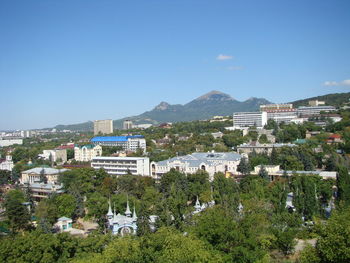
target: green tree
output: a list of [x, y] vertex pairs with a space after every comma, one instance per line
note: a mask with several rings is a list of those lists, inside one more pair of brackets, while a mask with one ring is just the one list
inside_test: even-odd
[[6, 210], [6, 215], [9, 221], [10, 227], [14, 233], [20, 230], [27, 229], [29, 228], [30, 215], [28, 209], [22, 204], [24, 200], [24, 195], [21, 191], [17, 190], [11, 190], [5, 197], [5, 201], [4, 206]]
[[337, 184], [338, 192], [337, 190], [338, 201], [343, 201], [345, 205], [350, 205], [350, 177], [348, 169], [344, 166], [338, 166], [337, 173]]
[[350, 215], [350, 209], [349, 208], [339, 211], [333, 214], [331, 218], [327, 222], [325, 226], [320, 228], [320, 237], [318, 240], [316, 248], [321, 259], [321, 262], [329, 262], [344, 263], [350, 261], [350, 241], [349, 237], [350, 233], [350, 223], [349, 219]]
[[265, 167], [265, 166], [262, 165], [259, 171], [258, 176], [259, 176], [265, 180], [268, 181], [270, 181], [270, 178], [268, 173]]
[[77, 206], [77, 204], [76, 200], [74, 196], [70, 194], [62, 194], [55, 197], [54, 201], [57, 207], [58, 215], [58, 217], [67, 216], [65, 217], [73, 218], [75, 214], [75, 210]]
[[251, 169], [250, 164], [247, 158], [246, 157], [242, 157], [239, 164], [237, 168], [237, 171], [241, 172], [242, 174], [246, 176], [250, 174]]

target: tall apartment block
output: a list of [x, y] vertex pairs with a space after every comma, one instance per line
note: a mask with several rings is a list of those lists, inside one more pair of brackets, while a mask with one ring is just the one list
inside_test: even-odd
[[126, 130], [134, 128], [133, 127], [133, 122], [130, 120], [124, 120], [123, 125], [123, 129]]
[[110, 120], [98, 120], [94, 121], [94, 135], [103, 134], [109, 134], [113, 133], [113, 121], [109, 119]]

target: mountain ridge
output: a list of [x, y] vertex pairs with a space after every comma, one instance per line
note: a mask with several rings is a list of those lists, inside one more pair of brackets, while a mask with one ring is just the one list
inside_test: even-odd
[[[216, 90], [212, 90], [184, 104], [172, 104], [162, 101], [151, 110], [135, 116], [131, 116], [116, 120], [113, 121], [114, 125], [114, 128], [122, 128], [122, 122], [127, 119], [131, 120], [136, 124], [146, 123], [155, 124], [159, 124], [163, 122], [173, 122], [188, 121], [209, 119], [210, 118], [217, 115], [230, 115], [234, 112], [241, 111], [253, 111], [258, 110], [261, 104], [272, 103], [263, 98], [257, 98], [253, 97], [241, 102], [233, 98], [228, 94]], [[85, 123], [66, 125], [58, 125], [54, 127], [59, 130], [68, 129], [68, 130], [91, 131], [93, 128], [93, 122], [85, 122]]]
[[[267, 104], [272, 102], [262, 98], [251, 97], [244, 101], [240, 101], [236, 100], [229, 95], [216, 90], [213, 90], [196, 98], [185, 104], [172, 104], [162, 101], [151, 110], [138, 115], [122, 118], [114, 121], [114, 128], [121, 128], [124, 120], [128, 119], [132, 120], [135, 124], [148, 123], [156, 125], [163, 122], [173, 122], [199, 120], [208, 119], [216, 115], [230, 115], [234, 112], [245, 111], [258, 111], [261, 104]], [[350, 99], [350, 92], [348, 93], [335, 93], [303, 99], [292, 102], [295, 107], [302, 105], [306, 105], [308, 100], [318, 99], [321, 100], [326, 100], [326, 103], [330, 105], [336, 105]], [[93, 131], [93, 122], [89, 121], [84, 123], [65, 125], [58, 125], [54, 127], [58, 130], [63, 130], [65, 129], [77, 131]]]

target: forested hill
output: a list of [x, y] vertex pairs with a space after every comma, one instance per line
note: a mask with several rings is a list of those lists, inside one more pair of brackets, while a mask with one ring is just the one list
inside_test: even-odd
[[336, 106], [337, 107], [343, 104], [344, 103], [349, 102], [350, 96], [350, 92], [346, 93], [336, 93], [319, 96], [314, 97], [301, 100], [298, 100], [290, 103], [293, 103], [294, 107], [303, 106], [308, 106], [308, 101], [311, 100], [316, 100], [325, 101], [326, 105]]

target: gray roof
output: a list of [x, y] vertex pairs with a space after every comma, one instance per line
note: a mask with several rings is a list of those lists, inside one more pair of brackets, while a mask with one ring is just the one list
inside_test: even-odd
[[47, 184], [43, 183], [32, 183], [28, 186], [30, 186], [30, 188], [35, 189], [39, 188], [41, 189], [52, 190], [53, 188], [57, 190], [56, 191], [62, 190], [63, 186], [63, 185], [54, 184], [48, 183]]
[[61, 217], [56, 221], [70, 221], [73, 219], [65, 217]]
[[24, 171], [21, 173], [36, 174], [40, 175], [42, 172], [42, 170], [44, 170], [44, 174], [48, 175], [53, 174], [63, 173], [64, 172], [70, 170], [68, 169], [61, 169], [49, 168], [41, 167], [37, 167], [29, 170]]
[[185, 163], [185, 162], [189, 164], [189, 167], [197, 167], [201, 165], [203, 163], [209, 166], [216, 164], [217, 164], [218, 161], [237, 161], [241, 159], [241, 155], [237, 153], [233, 152], [220, 152], [196, 153], [198, 152], [183, 156], [182, 156], [171, 158], [170, 159], [158, 162], [157, 165], [162, 166], [166, 166], [168, 162], [169, 163], [176, 161], [179, 161]]

